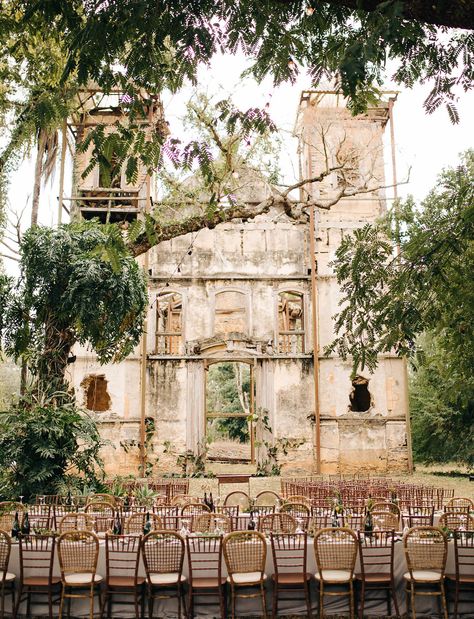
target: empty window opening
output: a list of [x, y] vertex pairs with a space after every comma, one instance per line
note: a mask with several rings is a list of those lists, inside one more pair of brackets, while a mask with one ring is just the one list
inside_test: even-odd
[[156, 304], [156, 323], [155, 350], [156, 354], [165, 354], [176, 355], [182, 353], [182, 295], [175, 292], [162, 292], [157, 295]]
[[247, 322], [247, 310], [246, 295], [242, 292], [229, 290], [217, 293], [215, 299], [215, 309], [214, 330], [215, 334], [226, 334], [234, 332], [241, 333], [247, 333], [248, 329]]
[[304, 337], [305, 333], [304, 318], [304, 299], [303, 294], [294, 292], [281, 292], [278, 296], [278, 352], [281, 354], [300, 353], [304, 353]]
[[88, 410], [99, 412], [103, 412], [109, 410], [111, 405], [111, 399], [107, 390], [107, 381], [104, 375], [93, 375], [85, 378], [81, 385], [84, 387], [85, 393], [86, 406]]
[[372, 398], [368, 386], [369, 381], [363, 377], [357, 376], [352, 382], [352, 391], [350, 394], [350, 405], [349, 409], [354, 412], [365, 412], [369, 410], [372, 405]]

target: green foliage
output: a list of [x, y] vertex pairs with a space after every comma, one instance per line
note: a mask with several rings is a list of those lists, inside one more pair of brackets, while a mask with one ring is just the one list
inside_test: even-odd
[[59, 485], [80, 475], [83, 483], [98, 484], [96, 467], [102, 467], [99, 453], [102, 443], [95, 422], [84, 412], [78, 409], [73, 400], [66, 393], [56, 393], [51, 396], [40, 397], [36, 394], [27, 394], [7, 410], [0, 412], [0, 493], [3, 499], [17, 499], [21, 494], [28, 500], [39, 494], [53, 494], [58, 492]]
[[[374, 226], [366, 226], [343, 240], [337, 252], [334, 266], [338, 281], [342, 288], [341, 310], [336, 318], [337, 337], [325, 352], [335, 351], [345, 359], [348, 355], [352, 355], [354, 376], [359, 368], [373, 370], [377, 363], [377, 354], [394, 351], [400, 355], [411, 355], [415, 349], [415, 338], [424, 331], [431, 330], [444, 338], [446, 350], [454, 354], [464, 375], [468, 376], [474, 366], [474, 289], [472, 276], [474, 269], [474, 151], [468, 151], [457, 168], [445, 170], [439, 177], [438, 185], [428, 196], [418, 210], [410, 199], [391, 213], [389, 218]], [[398, 244], [401, 252], [399, 260], [395, 255], [393, 244]]]
[[452, 7], [422, 7], [420, 2], [413, 11], [410, 2], [391, 0], [376, 3], [340, 2], [309, 3], [305, 1], [261, 3], [254, 0], [204, 0], [190, 9], [189, 3], [179, 0], [150, 3], [145, 1], [101, 3], [99, 10], [94, 3], [78, 3], [74, 0], [58, 2], [39, 0], [29, 7], [24, 22], [41, 21], [49, 28], [53, 22], [58, 32], [66, 33], [67, 62], [63, 78], [76, 73], [80, 82], [85, 83], [90, 79], [109, 87], [119, 78], [157, 92], [166, 87], [176, 92], [188, 79], [195, 84], [198, 65], [209, 63], [217, 52], [244, 53], [254, 60], [249, 71], [259, 80], [271, 74], [275, 82], [294, 81], [301, 67], [308, 67], [314, 86], [326, 75], [338, 75], [344, 94], [350, 96], [354, 111], [362, 111], [378, 92], [388, 60], [398, 60], [393, 80], [410, 88], [415, 82], [434, 81], [434, 86], [425, 104], [428, 110], [435, 109], [443, 100], [448, 102], [452, 118], [456, 117], [453, 88], [456, 83], [466, 90], [472, 87], [474, 46], [473, 34], [455, 28], [473, 28], [469, 8], [459, 1]]
[[417, 343], [417, 353], [412, 362], [412, 370], [410, 374], [410, 407], [412, 424], [413, 453], [415, 461], [428, 462], [442, 462], [459, 461], [474, 466], [474, 365], [468, 373], [464, 363], [460, 364], [455, 351], [449, 349], [444, 334], [440, 333], [434, 335], [430, 333], [422, 337]]
[[34, 227], [27, 231], [21, 242], [21, 275], [17, 285], [4, 277], [0, 282], [0, 328], [5, 350], [15, 358], [26, 359], [41, 388], [62, 389], [68, 354], [74, 343], [89, 344], [95, 351], [101, 363], [120, 360], [126, 357], [139, 341], [147, 302], [145, 277], [137, 263], [127, 252], [119, 229], [115, 226], [106, 226], [92, 222], [62, 226], [57, 229]]
[[[241, 398], [246, 397], [249, 402], [250, 395], [250, 373], [247, 365], [243, 363], [240, 369], [236, 363], [221, 363], [210, 366], [208, 371], [207, 392], [207, 409], [212, 412], [231, 413], [246, 413], [242, 406]], [[248, 420], [244, 417], [218, 419], [214, 422], [215, 428], [219, 434], [227, 435], [230, 439], [237, 440], [241, 443], [249, 442]], [[242, 380], [240, 385], [237, 379], [237, 373], [242, 369]]]

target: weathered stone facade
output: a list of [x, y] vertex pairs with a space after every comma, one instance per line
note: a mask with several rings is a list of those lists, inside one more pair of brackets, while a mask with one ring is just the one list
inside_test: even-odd
[[[140, 418], [144, 414], [147, 420], [149, 459], [160, 457], [155, 468], [157, 473], [174, 467], [177, 453], [187, 450], [199, 451], [206, 433], [206, 371], [213, 363], [236, 360], [251, 365], [254, 382], [253, 410], [267, 410], [274, 441], [284, 439], [288, 453], [280, 456], [284, 471], [311, 472], [315, 470], [314, 385], [311, 285], [310, 226], [290, 219], [277, 208], [244, 224], [237, 221], [168, 241], [149, 251], [149, 282], [150, 304], [147, 333], [146, 390], [145, 412], [140, 410], [140, 350], [119, 365], [100, 367], [86, 350], [79, 350], [70, 378], [83, 403], [107, 402], [110, 408], [96, 412], [104, 436], [113, 443], [104, 451], [108, 471], [121, 474], [136, 473], [139, 460]], [[353, 386], [350, 377], [351, 364], [336, 357], [325, 358], [320, 351], [333, 339], [333, 316], [337, 310], [340, 293], [330, 264], [343, 234], [376, 219], [385, 207], [383, 189], [342, 200], [318, 214], [315, 235], [317, 270], [320, 417], [321, 421], [321, 472], [398, 471], [408, 470], [406, 375], [403, 361], [389, 354], [381, 359], [374, 375], [363, 374]], [[386, 105], [353, 119], [338, 97], [304, 93], [296, 126], [301, 138], [302, 175], [315, 176], [323, 165], [324, 147], [329, 149], [330, 166], [340, 157], [356, 157], [360, 175], [381, 187], [384, 183], [382, 136], [387, 119]], [[331, 199], [342, 181], [335, 172], [314, 190], [321, 199]], [[107, 396], [93, 396], [91, 382], [94, 388], [106, 389]]]

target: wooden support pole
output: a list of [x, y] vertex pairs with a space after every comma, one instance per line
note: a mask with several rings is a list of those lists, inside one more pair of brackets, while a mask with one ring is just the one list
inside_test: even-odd
[[315, 432], [316, 472], [318, 475], [321, 471], [321, 438], [320, 415], [319, 378], [319, 349], [318, 326], [318, 318], [317, 313], [318, 309], [317, 296], [317, 292], [315, 234], [315, 208], [313, 204], [310, 210], [310, 233], [311, 275], [311, 292], [312, 314], [313, 363], [314, 404], [315, 410]]
[[[140, 467], [141, 475], [145, 477], [147, 464], [146, 443], [146, 389], [147, 367], [147, 340], [148, 320], [146, 315], [143, 326], [143, 332], [141, 340], [140, 373]], [[151, 201], [151, 179], [150, 174], [147, 174], [146, 181], [146, 190], [145, 213], [149, 212]], [[149, 259], [148, 252], [145, 252], [143, 262], [143, 268], [148, 279]], [[153, 113], [153, 105], [150, 105], [149, 114], [151, 120]]]
[[[407, 445], [408, 467], [410, 474], [413, 470], [412, 439], [411, 432], [411, 423], [409, 407], [408, 375], [407, 361], [405, 355], [402, 359], [403, 363], [404, 383], [404, 402], [406, 413], [406, 427]], [[393, 112], [394, 98], [389, 98], [389, 105], [390, 138], [391, 142], [391, 155], [393, 186], [395, 205], [395, 209], [398, 210], [398, 197], [397, 178], [396, 157], [395, 138]], [[397, 242], [396, 249], [397, 257], [400, 257], [401, 250], [397, 233]], [[397, 219], [397, 229], [399, 224]]]
[[62, 222], [62, 215], [64, 195], [65, 162], [67, 142], [67, 119], [64, 119], [62, 127], [61, 138], [61, 147], [60, 170], [59, 186], [58, 209], [58, 214], [57, 219], [58, 227]]

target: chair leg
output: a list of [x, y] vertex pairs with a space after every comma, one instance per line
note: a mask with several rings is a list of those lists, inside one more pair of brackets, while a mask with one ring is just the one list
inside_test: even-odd
[[49, 615], [49, 619], [53, 619], [53, 606], [52, 593], [51, 584], [48, 588], [48, 603]]
[[276, 619], [277, 615], [278, 601], [278, 587], [277, 580], [274, 580], [273, 585], [272, 606], [272, 619]]
[[135, 615], [135, 619], [139, 619], [140, 615], [139, 598], [139, 589], [135, 588], [133, 594], [134, 603]]
[[415, 597], [415, 587], [413, 581], [410, 582], [411, 596], [411, 605], [412, 619], [416, 619]]
[[61, 591], [60, 603], [59, 614], [59, 619], [63, 619], [62, 618], [64, 603], [64, 584], [62, 584]]
[[193, 589], [191, 584], [189, 584], [188, 591], [188, 617], [189, 619], [193, 619]]
[[350, 619], [355, 619], [354, 614], [354, 592], [353, 581], [351, 580], [349, 584], [349, 588], [350, 606]]
[[323, 583], [322, 578], [319, 582], [319, 619], [323, 619], [324, 615], [323, 606], [324, 595], [323, 588]]
[[148, 605], [149, 619], [153, 619], [153, 607], [154, 605], [153, 592], [152, 588], [148, 586], [147, 588], [148, 594]]
[[392, 581], [390, 586], [390, 590], [393, 600], [395, 608], [395, 611], [397, 619], [400, 619], [400, 613], [399, 608], [396, 591], [394, 585], [393, 581]]
[[362, 578], [361, 583], [360, 597], [359, 612], [359, 619], [363, 619], [363, 615], [365, 604], [365, 582]]
[[231, 615], [232, 619], [235, 619], [235, 610], [236, 606], [235, 591], [235, 587], [232, 582], [231, 587]]
[[100, 619], [103, 619], [103, 616], [105, 611], [105, 607], [108, 602], [109, 594], [108, 586], [106, 584], [105, 589], [103, 595], [100, 611]]
[[457, 619], [458, 614], [458, 610], [459, 590], [459, 583], [457, 579], [456, 580], [455, 584], [454, 603], [454, 619]]
[[444, 619], [448, 619], [448, 615], [447, 608], [445, 590], [445, 589], [443, 581], [440, 585], [441, 591], [441, 602], [443, 610], [443, 613]]
[[31, 590], [32, 589], [28, 588], [27, 595], [27, 606], [26, 613], [28, 618], [32, 617], [31, 616]]
[[94, 619], [94, 585], [92, 582], [90, 589], [90, 611], [89, 616], [90, 614], [90, 619]]
[[262, 604], [263, 615], [264, 619], [267, 619], [266, 599], [265, 591], [264, 582], [261, 582], [260, 586], [261, 590], [261, 594]]
[[[16, 619], [19, 609], [23, 592], [23, 587], [22, 583], [20, 583], [19, 588], [19, 590], [17, 598], [16, 603], [13, 608], [13, 619]], [[3, 610], [2, 612], [2, 618], [3, 616]]]
[[5, 597], [5, 583], [6, 582], [2, 581], [1, 592], [1, 619], [4, 619], [4, 615]]
[[311, 593], [308, 581], [305, 581], [304, 587], [304, 591], [307, 609], [307, 615], [308, 619], [312, 619], [311, 598]]

